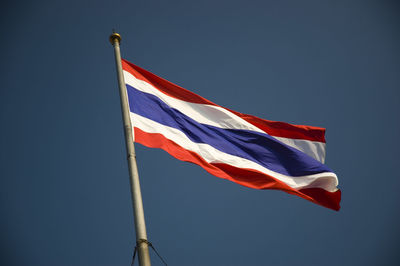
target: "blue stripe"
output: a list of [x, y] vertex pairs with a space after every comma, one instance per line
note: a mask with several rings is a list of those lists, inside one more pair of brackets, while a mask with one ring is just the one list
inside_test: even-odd
[[130, 111], [164, 125], [175, 128], [181, 131], [191, 140], [196, 143], [206, 143], [223, 152], [250, 160], [259, 164], [273, 171], [290, 176], [300, 176], [314, 174], [324, 172], [332, 172], [328, 167], [313, 158], [298, 150], [282, 143], [269, 135], [257, 132], [247, 130], [231, 129], [223, 129], [216, 127], [199, 123], [175, 109], [168, 106], [157, 97], [151, 94], [145, 93], [138, 90], [127, 84], [128, 97], [130, 105]]

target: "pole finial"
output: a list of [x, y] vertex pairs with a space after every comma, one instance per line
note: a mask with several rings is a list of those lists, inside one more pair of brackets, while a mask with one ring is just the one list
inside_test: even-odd
[[109, 40], [113, 46], [115, 41], [116, 40], [117, 40], [119, 44], [121, 42], [121, 38], [120, 34], [116, 33], [113, 29], [113, 33], [110, 35]]

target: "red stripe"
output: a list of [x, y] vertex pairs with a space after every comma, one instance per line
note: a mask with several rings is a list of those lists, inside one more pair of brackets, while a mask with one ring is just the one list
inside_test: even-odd
[[[323, 128], [300, 125], [294, 125], [282, 122], [265, 120], [251, 115], [244, 114], [225, 108], [229, 111], [237, 115], [251, 124], [259, 128], [272, 136], [297, 139], [301, 139], [321, 142], [325, 142], [325, 129]], [[196, 94], [155, 75], [148, 71], [125, 60], [122, 60], [123, 69], [129, 72], [138, 79], [139, 79], [151, 84], [163, 93], [174, 98], [192, 103], [205, 104], [216, 106], [218, 105]]]
[[244, 114], [228, 109], [228, 110], [237, 115], [251, 124], [259, 128], [267, 133], [272, 136], [288, 138], [295, 139], [301, 139], [313, 141], [321, 142], [325, 143], [325, 128], [301, 125], [295, 125], [283, 122], [265, 120], [252, 115]]
[[123, 59], [122, 60], [122, 65], [123, 69], [127, 71], [137, 78], [151, 84], [156, 88], [165, 94], [174, 98], [185, 101], [195, 103], [201, 104], [216, 105], [210, 101], [177, 85], [170, 82], [162, 78], [157, 76], [150, 72]]
[[244, 169], [221, 163], [207, 163], [202, 157], [196, 153], [183, 148], [174, 142], [166, 138], [162, 134], [154, 133], [148, 133], [143, 131], [138, 128], [134, 128], [135, 141], [150, 148], [161, 148], [177, 159], [193, 163], [203, 167], [206, 171], [215, 176], [229, 180], [247, 187], [258, 189], [273, 189], [282, 190], [288, 193], [296, 195], [328, 208], [339, 210], [340, 196], [340, 191], [333, 192], [329, 192], [319, 188], [297, 190], [292, 188], [284, 183], [268, 175], [252, 169]]
[[305, 189], [302, 189], [298, 191], [302, 193], [303, 193], [314, 199], [318, 199], [318, 203], [316, 204], [319, 204], [325, 207], [335, 209], [333, 210], [339, 211], [340, 209], [341, 194], [341, 190], [337, 190], [336, 192], [329, 192], [325, 190], [317, 188], [309, 188]]

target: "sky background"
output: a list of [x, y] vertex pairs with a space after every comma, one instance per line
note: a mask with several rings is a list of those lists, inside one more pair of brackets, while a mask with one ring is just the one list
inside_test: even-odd
[[[1, 8], [0, 79], [0, 265], [130, 265], [135, 241], [135, 236], [123, 131], [113, 50], [108, 38], [114, 27], [122, 36], [121, 50], [123, 58], [223, 106], [267, 119], [327, 128], [327, 165], [337, 173], [342, 194], [341, 210], [336, 212], [280, 191], [250, 189], [210, 175], [198, 166], [176, 160], [163, 151], [136, 145], [148, 237], [169, 265], [352, 265], [398, 265], [400, 254], [398, 250], [400, 234], [400, 178], [397, 168], [399, 163], [400, 107], [400, 5], [394, 1], [145, 1], [4, 1]], [[151, 250], [152, 265], [163, 265]]]

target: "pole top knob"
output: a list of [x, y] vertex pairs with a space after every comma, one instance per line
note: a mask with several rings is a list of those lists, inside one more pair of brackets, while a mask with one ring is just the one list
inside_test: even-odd
[[119, 34], [115, 32], [114, 32], [110, 35], [109, 39], [112, 45], [114, 45], [114, 40], [117, 40], [119, 44], [121, 42], [121, 38], [120, 34]]

